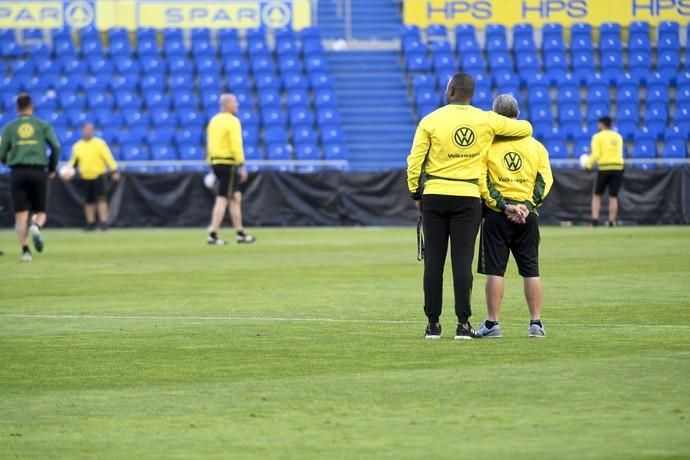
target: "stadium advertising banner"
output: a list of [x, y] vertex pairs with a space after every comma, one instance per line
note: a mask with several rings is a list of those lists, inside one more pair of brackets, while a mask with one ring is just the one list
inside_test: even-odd
[[301, 29], [311, 25], [311, 0], [267, 0], [263, 1], [239, 0], [196, 1], [192, 0], [70, 0], [18, 1], [0, 0], [0, 28], [61, 28], [65, 27], [77, 29], [89, 26], [94, 26], [100, 29], [123, 27], [133, 30], [140, 27], [149, 27], [160, 28], [169, 27], [192, 28], [196, 27], [249, 29], [264, 26], [271, 28], [291, 26], [295, 29]]
[[607, 21], [614, 21], [625, 25], [633, 21], [647, 21], [654, 24], [664, 21], [675, 21], [686, 25], [690, 19], [690, 0], [519, 0], [404, 0], [404, 22], [409, 25], [427, 26], [431, 24], [443, 24], [449, 26], [466, 23], [482, 28], [485, 24], [494, 23], [510, 26], [521, 23], [530, 23], [536, 26], [551, 22], [560, 23], [566, 26], [578, 22], [586, 22], [596, 26]]

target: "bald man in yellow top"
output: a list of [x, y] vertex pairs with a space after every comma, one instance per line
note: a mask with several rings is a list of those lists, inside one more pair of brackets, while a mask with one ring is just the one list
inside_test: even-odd
[[[93, 134], [95, 130], [93, 123], [85, 123], [82, 128], [82, 138], [72, 147], [72, 154], [68, 164], [74, 168], [78, 166], [85, 197], [84, 211], [87, 223], [86, 230], [93, 231], [98, 227], [102, 230], [107, 230], [108, 226], [109, 213], [107, 197], [107, 175], [109, 169], [112, 173], [112, 179], [118, 181], [120, 177], [117, 164], [106, 142]], [[98, 214], [99, 223], [96, 222], [96, 214]]]
[[232, 94], [223, 94], [220, 98], [220, 112], [211, 119], [207, 128], [207, 159], [217, 179], [218, 187], [207, 241], [209, 245], [224, 245], [228, 243], [219, 236], [219, 231], [227, 209], [229, 208], [233, 226], [236, 232], [236, 242], [240, 244], [255, 242], [255, 238], [244, 231], [241, 207], [242, 194], [240, 188], [240, 184], [246, 182], [248, 175], [245, 165], [243, 146], [241, 122], [237, 116], [239, 105], [237, 98]]

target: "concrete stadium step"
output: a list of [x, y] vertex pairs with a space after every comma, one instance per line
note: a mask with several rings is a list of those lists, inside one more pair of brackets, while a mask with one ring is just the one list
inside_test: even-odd
[[[353, 0], [351, 4], [351, 10], [352, 37], [358, 39], [397, 39], [402, 21], [398, 4], [390, 0]], [[344, 12], [332, 1], [323, 1], [318, 3], [317, 14], [317, 22], [322, 31], [322, 35], [327, 38], [344, 38], [346, 34]]]

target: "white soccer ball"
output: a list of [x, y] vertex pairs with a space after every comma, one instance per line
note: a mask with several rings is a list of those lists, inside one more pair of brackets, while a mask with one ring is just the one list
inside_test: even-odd
[[582, 154], [579, 158], [580, 166], [584, 169], [588, 163], [590, 158], [590, 156], [586, 154]]
[[207, 188], [212, 189], [216, 186], [217, 180], [217, 179], [213, 172], [210, 172], [204, 176], [204, 184]]
[[58, 175], [59, 173], [59, 177], [63, 180], [69, 181], [69, 180], [73, 179], [76, 173], [75, 168], [69, 165], [63, 165], [59, 170]]

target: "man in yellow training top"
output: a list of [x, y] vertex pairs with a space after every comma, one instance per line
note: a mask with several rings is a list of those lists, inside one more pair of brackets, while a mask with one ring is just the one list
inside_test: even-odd
[[220, 98], [220, 112], [211, 119], [207, 128], [207, 160], [211, 166], [218, 182], [218, 190], [212, 214], [211, 224], [209, 228], [208, 245], [223, 245], [228, 243], [219, 237], [219, 230], [229, 205], [232, 222], [236, 232], [236, 243], [253, 243], [256, 238], [245, 233], [242, 221], [240, 184], [246, 182], [248, 176], [244, 161], [244, 156], [241, 123], [236, 115], [239, 108], [237, 98], [232, 94], [223, 94]]
[[608, 226], [615, 226], [617, 222], [618, 208], [618, 196], [622, 183], [624, 165], [623, 154], [624, 145], [622, 136], [611, 129], [613, 120], [606, 115], [598, 120], [599, 132], [592, 137], [591, 146], [591, 155], [585, 166], [587, 170], [592, 169], [595, 163], [598, 163], [598, 172], [592, 200], [592, 216], [591, 225], [596, 227], [599, 223], [601, 202], [601, 197], [607, 187], [609, 195]]
[[[93, 231], [98, 227], [102, 230], [107, 230], [108, 226], [107, 176], [109, 169], [112, 173], [112, 179], [118, 181], [120, 177], [118, 166], [106, 142], [102, 139], [94, 135], [94, 124], [87, 122], [82, 127], [82, 139], [74, 144], [68, 165], [79, 170], [85, 198], [84, 210], [87, 224], [86, 231]], [[99, 224], [96, 221], [96, 213], [98, 213]]]
[[[515, 120], [470, 106], [474, 91], [474, 80], [469, 74], [458, 73], [449, 81], [446, 91], [447, 105], [424, 117], [419, 123], [408, 159], [407, 180], [410, 193], [422, 215], [426, 241], [424, 273], [424, 311], [428, 319], [425, 338], [438, 339], [441, 335], [440, 317], [442, 312], [443, 271], [450, 237], [455, 299], [455, 311], [458, 321], [455, 339], [469, 339], [477, 337], [468, 320], [471, 316], [472, 264], [476, 239], [481, 217], [481, 209], [479, 185], [483, 159], [492, 143], [495, 135], [514, 136], [529, 136], [533, 132], [529, 122]], [[507, 212], [515, 214], [518, 207], [510, 206]]]
[[[487, 319], [477, 332], [480, 337], [495, 338], [502, 336], [499, 321], [500, 307], [504, 291], [504, 275], [511, 251], [517, 264], [520, 274], [524, 279], [524, 291], [531, 317], [528, 337], [546, 337], [541, 318], [542, 286], [539, 271], [538, 259], [539, 233], [537, 211], [554, 183], [547, 151], [543, 145], [532, 137], [514, 138], [496, 138], [484, 159], [483, 176], [480, 183], [481, 194], [486, 206], [480, 235], [479, 273], [487, 275], [486, 287]], [[496, 113], [512, 118], [518, 118], [519, 112], [517, 100], [510, 94], [498, 95], [493, 104], [493, 109]], [[508, 205], [518, 205], [522, 215], [509, 217], [504, 213]]]

